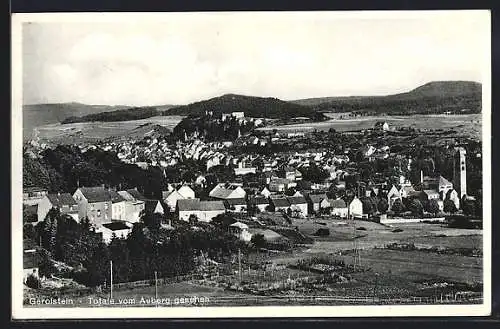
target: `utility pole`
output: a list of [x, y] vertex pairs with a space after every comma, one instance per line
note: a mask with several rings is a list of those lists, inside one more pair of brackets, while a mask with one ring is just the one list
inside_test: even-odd
[[242, 279], [241, 266], [241, 250], [239, 247], [238, 252], [238, 271], [240, 283], [241, 283]]
[[375, 273], [375, 282], [373, 292], [373, 302], [375, 302], [376, 297], [376, 293], [378, 282], [378, 273]]
[[155, 276], [155, 301], [157, 308], [158, 306], [158, 292], [157, 277], [157, 271], [154, 272]]
[[113, 264], [111, 259], [110, 262], [110, 299], [113, 299]]

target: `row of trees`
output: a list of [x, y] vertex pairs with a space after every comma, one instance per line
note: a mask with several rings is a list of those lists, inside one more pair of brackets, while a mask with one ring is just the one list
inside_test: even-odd
[[23, 185], [28, 186], [38, 186], [46, 188], [53, 192], [66, 192], [73, 193], [78, 186], [99, 186], [103, 184], [124, 189], [137, 187], [147, 197], [161, 197], [161, 192], [165, 187], [165, 182], [162, 171], [158, 168], [151, 168], [144, 170], [135, 165], [122, 162], [114, 153], [97, 149], [83, 152], [76, 146], [59, 145], [55, 148], [43, 151], [40, 158], [34, 159], [28, 156], [23, 157]]
[[45, 219], [34, 227], [29, 224], [25, 225], [24, 237], [39, 242], [40, 268], [40, 275], [47, 276], [57, 271], [52, 260], [60, 261], [71, 268], [62, 274], [71, 277], [76, 281], [90, 287], [94, 287], [103, 284], [109, 275], [109, 260], [113, 261], [114, 278], [115, 282], [124, 282], [148, 279], [153, 277], [156, 270], [162, 277], [182, 275], [189, 273], [195, 268], [197, 256], [204, 255], [216, 260], [222, 260], [235, 252], [239, 246], [239, 240], [228, 231], [225, 223], [206, 224], [194, 231], [188, 223], [180, 222], [175, 224], [174, 229], [161, 227], [162, 218], [160, 214], [143, 213], [140, 222], [135, 223], [128, 237], [122, 238], [114, 236], [109, 245], [104, 243], [101, 235], [92, 230], [87, 218], [80, 223], [52, 208]]

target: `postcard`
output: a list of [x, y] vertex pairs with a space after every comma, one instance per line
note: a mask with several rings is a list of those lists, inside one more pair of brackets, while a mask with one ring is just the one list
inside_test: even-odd
[[490, 12], [483, 10], [441, 11], [97, 13], [12, 14], [12, 319], [82, 319], [264, 317], [485, 316], [491, 312], [491, 87]]

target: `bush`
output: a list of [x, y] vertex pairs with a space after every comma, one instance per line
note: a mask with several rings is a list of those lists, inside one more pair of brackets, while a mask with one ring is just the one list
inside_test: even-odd
[[35, 289], [39, 289], [41, 285], [41, 283], [38, 277], [32, 274], [31, 274], [27, 277], [26, 281], [26, 285], [30, 288]]

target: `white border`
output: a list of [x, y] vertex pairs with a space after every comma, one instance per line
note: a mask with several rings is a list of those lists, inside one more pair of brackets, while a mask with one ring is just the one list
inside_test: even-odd
[[29, 308], [23, 307], [23, 285], [20, 279], [23, 275], [22, 264], [22, 172], [22, 36], [21, 26], [23, 22], [121, 22], [132, 19], [136, 20], [155, 21], [179, 19], [202, 15], [214, 19], [223, 15], [252, 15], [254, 19], [262, 15], [278, 15], [296, 18], [312, 17], [316, 18], [333, 16], [337, 19], [369, 18], [374, 19], [406, 19], [427, 16], [445, 16], [454, 11], [384, 11], [332, 12], [246, 12], [232, 13], [228, 12], [192, 13], [89, 13], [12, 14], [12, 120], [11, 124], [12, 138], [12, 229], [11, 233], [12, 243], [12, 318], [17, 320], [26, 319], [75, 319], [110, 318], [114, 319], [135, 318], [207, 318], [230, 317], [238, 318], [245, 317], [369, 317], [390, 316], [394, 317], [407, 316], [488, 316], [491, 311], [491, 180], [491, 102], [491, 17], [489, 10], [464, 10], [460, 11], [483, 15], [488, 22], [488, 34], [489, 38], [485, 38], [485, 48], [482, 104], [483, 182], [483, 267], [484, 301], [482, 305], [370, 306], [269, 306], [247, 307], [221, 307], [135, 308]]

